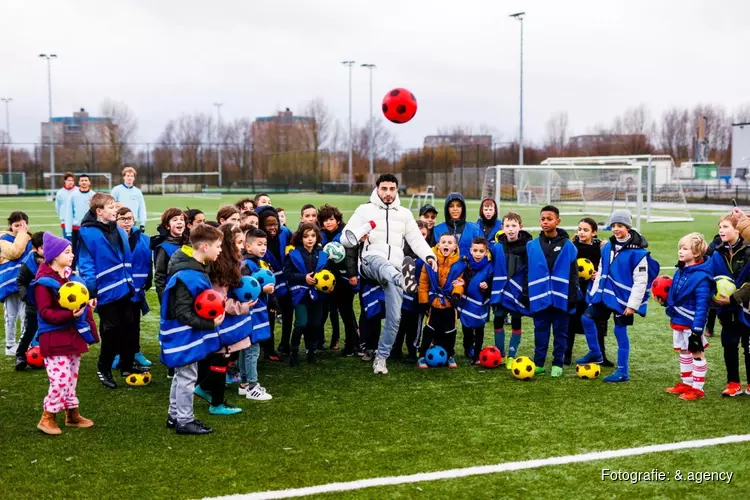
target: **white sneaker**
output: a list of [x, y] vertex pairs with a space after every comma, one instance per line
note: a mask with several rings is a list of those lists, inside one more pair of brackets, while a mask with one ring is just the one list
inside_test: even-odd
[[384, 358], [376, 357], [373, 363], [373, 368], [374, 374], [387, 374], [388, 370], [386, 366], [386, 359]]
[[248, 392], [249, 386], [249, 385], [244, 386], [240, 385], [238, 387], [238, 395], [241, 396], [246, 396]]
[[6, 346], [5, 351], [5, 355], [8, 356], [15, 356], [16, 354], [17, 349], [17, 345], [12, 345], [10, 346]]
[[246, 398], [251, 400], [260, 401], [264, 401], [271, 400], [272, 396], [266, 392], [266, 391], [260, 384], [256, 384], [254, 387], [246, 392]]

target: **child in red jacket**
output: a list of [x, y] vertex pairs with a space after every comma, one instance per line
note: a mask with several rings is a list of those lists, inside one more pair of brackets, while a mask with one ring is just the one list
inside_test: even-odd
[[50, 385], [43, 404], [43, 415], [36, 428], [49, 435], [58, 435], [62, 433], [56, 422], [56, 414], [64, 409], [66, 413], [65, 425], [71, 427], [90, 427], [94, 425], [92, 421], [81, 416], [78, 409], [79, 403], [76, 393], [81, 354], [88, 351], [88, 344], [98, 342], [99, 340], [91, 309], [88, 304], [76, 311], [71, 311], [62, 307], [59, 302], [58, 293], [59, 287], [69, 281], [74, 255], [69, 241], [45, 232], [43, 239], [43, 245], [45, 249], [44, 262], [40, 264], [35, 281], [31, 285], [38, 315], [40, 352], [44, 358]]

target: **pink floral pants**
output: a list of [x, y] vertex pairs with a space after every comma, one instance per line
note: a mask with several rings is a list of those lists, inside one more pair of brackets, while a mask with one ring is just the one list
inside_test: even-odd
[[64, 409], [75, 408], [79, 406], [79, 401], [76, 395], [76, 388], [81, 357], [80, 355], [67, 355], [63, 356], [54, 356], [45, 358], [45, 365], [50, 384], [48, 393], [44, 400], [43, 409], [51, 413], [58, 413]]

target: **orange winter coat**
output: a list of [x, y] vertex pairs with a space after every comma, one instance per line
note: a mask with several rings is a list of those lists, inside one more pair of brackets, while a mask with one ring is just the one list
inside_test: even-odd
[[[460, 258], [458, 250], [455, 251], [447, 257], [444, 258], [438, 250], [437, 245], [433, 248], [438, 266], [438, 284], [441, 288], [445, 283], [450, 271], [452, 265], [458, 262]], [[430, 279], [429, 273], [424, 269], [420, 276], [419, 291], [419, 302], [426, 305], [429, 301]], [[443, 305], [439, 299], [434, 299], [431, 306], [440, 309], [446, 309], [451, 307], [450, 302], [446, 301]], [[454, 286], [452, 289], [452, 294], [456, 294], [463, 295], [464, 291], [464, 286]], [[463, 274], [459, 277], [463, 278]]]

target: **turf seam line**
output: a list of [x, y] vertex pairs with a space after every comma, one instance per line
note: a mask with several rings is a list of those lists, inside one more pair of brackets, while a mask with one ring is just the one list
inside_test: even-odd
[[203, 500], [252, 500], [292, 498], [327, 493], [343, 492], [381, 486], [389, 486], [433, 481], [530, 469], [554, 465], [561, 465], [648, 454], [746, 442], [750, 441], [750, 434], [743, 434], [696, 440], [692, 440], [630, 448], [603, 451], [514, 462], [507, 462], [493, 465], [477, 466], [398, 476], [390, 476], [326, 484], [299, 488], [230, 495], [219, 497], [208, 497]]

